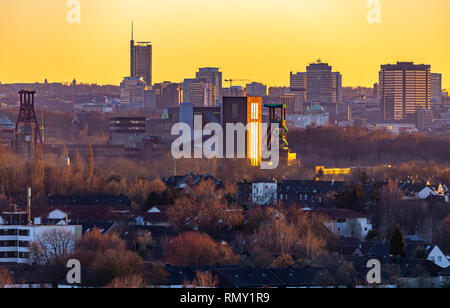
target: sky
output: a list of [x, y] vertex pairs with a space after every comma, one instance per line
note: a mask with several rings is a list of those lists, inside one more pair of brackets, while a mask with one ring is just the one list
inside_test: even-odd
[[431, 65], [434, 72], [443, 74], [443, 86], [450, 89], [450, 0], [381, 0], [381, 23], [369, 23], [367, 17], [371, 8], [367, 7], [369, 0], [142, 0], [69, 0], [81, 2], [81, 22], [72, 24], [67, 22], [68, 0], [0, 0], [0, 83], [25, 82], [43, 82], [46, 77], [49, 82], [69, 82], [76, 78], [80, 83], [118, 84], [129, 72], [129, 42], [131, 34], [131, 20], [135, 25], [135, 40], [153, 42], [153, 82], [171, 81], [176, 82], [193, 77], [197, 68], [208, 66], [220, 67], [225, 78], [253, 80], [273, 86], [288, 86], [289, 72], [304, 71], [308, 64], [319, 58], [333, 66], [333, 70], [342, 72], [344, 86], [371, 86], [377, 81], [380, 65], [400, 61], [412, 61]]

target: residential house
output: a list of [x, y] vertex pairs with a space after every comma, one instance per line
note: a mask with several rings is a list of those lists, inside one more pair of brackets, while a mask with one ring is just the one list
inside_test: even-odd
[[331, 197], [342, 190], [346, 182], [330, 181], [295, 180], [290, 180], [286, 181], [278, 182], [278, 203], [286, 206], [293, 205], [297, 205], [304, 208], [311, 208], [322, 207], [329, 205]]
[[345, 209], [327, 208], [316, 208], [311, 212], [322, 216], [326, 219], [326, 225], [331, 232], [336, 235], [340, 237], [355, 237], [359, 239], [364, 239], [367, 235], [372, 229], [372, 225], [369, 217], [365, 215], [349, 210]]
[[438, 246], [435, 246], [428, 255], [427, 259], [432, 262], [444, 269], [450, 267], [450, 262], [447, 258], [446, 256]]
[[428, 199], [432, 197], [440, 197], [445, 200], [446, 193], [448, 195], [449, 190], [446, 184], [445, 184], [433, 179], [426, 181], [422, 179], [412, 179], [398, 183], [398, 187], [404, 194], [406, 199], [417, 199], [424, 200]]

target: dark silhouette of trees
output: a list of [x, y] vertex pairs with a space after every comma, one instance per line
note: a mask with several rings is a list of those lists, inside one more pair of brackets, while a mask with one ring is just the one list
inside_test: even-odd
[[390, 254], [393, 256], [406, 257], [406, 254], [405, 241], [403, 233], [399, 225], [398, 225], [393, 232], [390, 244]]
[[450, 233], [450, 214], [445, 218], [444, 223], [445, 221], [445, 231], [448, 233]]
[[125, 281], [131, 277], [141, 275], [144, 267], [142, 259], [138, 255], [138, 254], [127, 249], [125, 241], [121, 240], [117, 234], [102, 234], [99, 229], [95, 229], [84, 234], [78, 244], [75, 254], [75, 258], [80, 260], [81, 264], [92, 272], [92, 274], [86, 283], [98, 286], [106, 286], [115, 279], [125, 279]]
[[366, 208], [365, 204], [367, 200], [367, 198], [362, 187], [361, 183], [359, 182], [353, 185], [349, 185], [340, 192], [336, 194], [335, 201], [337, 207], [352, 210], [361, 213], [365, 212]]
[[170, 206], [168, 210], [169, 221], [180, 230], [193, 230], [207, 233], [214, 236], [223, 230], [239, 226], [243, 221], [242, 211], [236, 205], [229, 205], [228, 200], [225, 199], [225, 192], [221, 189], [217, 189], [215, 182], [211, 180], [207, 181], [203, 181], [193, 188], [191, 192], [177, 199], [174, 205]]

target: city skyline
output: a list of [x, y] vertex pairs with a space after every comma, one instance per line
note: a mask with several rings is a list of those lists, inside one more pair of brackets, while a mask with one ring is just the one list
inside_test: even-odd
[[[445, 31], [450, 25], [444, 14], [450, 7], [448, 1], [438, 0], [431, 3], [423, 0], [387, 2], [382, 0], [382, 22], [378, 24], [368, 24], [366, 1], [350, 0], [343, 4], [336, 0], [302, 1], [294, 2], [286, 0], [241, 3], [233, 0], [225, 5], [221, 2], [212, 3], [200, 0], [187, 3], [177, 0], [170, 0], [163, 3], [144, 3], [133, 0], [125, 7], [117, 1], [98, 1], [94, 3], [82, 1], [81, 24], [70, 24], [66, 22], [66, 1], [40, 1], [20, 0], [12, 2], [1, 2], [0, 7], [1, 12], [14, 12], [0, 18], [2, 44], [13, 47], [0, 50], [0, 83], [24, 82], [61, 81], [68, 82], [75, 78], [80, 82], [119, 85], [121, 80], [129, 74], [129, 50], [130, 22], [134, 20], [136, 41], [151, 41], [154, 48], [154, 82], [170, 81], [179, 82], [188, 77], [193, 77], [198, 67], [220, 67], [225, 78], [244, 78], [274, 86], [289, 86], [289, 72], [303, 71], [308, 64], [320, 58], [342, 73], [344, 86], [371, 86], [378, 80], [378, 72], [382, 64], [409, 61], [419, 64], [430, 64], [432, 72], [443, 74], [443, 88], [450, 89], [450, 60], [447, 56], [450, 43], [445, 38]], [[276, 23], [267, 22], [274, 15], [286, 15]], [[28, 19], [26, 24], [19, 21]], [[208, 23], [208, 27], [199, 26]]]

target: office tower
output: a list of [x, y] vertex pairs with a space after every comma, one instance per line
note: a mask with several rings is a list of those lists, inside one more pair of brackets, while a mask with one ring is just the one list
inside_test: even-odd
[[333, 75], [334, 75], [333, 82], [333, 92], [335, 92], [336, 98], [336, 103], [341, 103], [342, 101], [342, 75], [338, 72], [334, 72]]
[[[303, 107], [306, 102], [306, 90], [307, 84], [306, 77], [306, 73], [302, 72], [298, 73], [295, 74], [291, 72], [290, 75], [290, 93], [295, 95], [300, 102], [300, 107], [299, 111], [300, 111], [304, 108]], [[288, 112], [292, 114], [292, 110], [289, 110], [289, 106], [288, 108]]]
[[307, 102], [311, 104], [314, 103], [340, 103], [342, 100], [342, 75], [338, 72], [332, 72], [332, 67], [318, 60], [317, 62], [311, 64], [307, 67], [306, 78], [306, 90]]
[[191, 103], [195, 107], [211, 107], [215, 106], [217, 101], [215, 95], [215, 86], [203, 79], [185, 79], [183, 83], [183, 103]]
[[145, 85], [142, 79], [135, 77], [125, 77], [120, 86], [121, 95], [120, 98], [120, 104], [127, 109], [135, 111], [142, 110], [144, 109], [144, 97]]
[[423, 109], [430, 109], [431, 95], [431, 74], [429, 65], [415, 65], [411, 62], [398, 62], [397, 64], [389, 65], [382, 65], [379, 75], [379, 84], [380, 100], [382, 107], [385, 120], [406, 120], [415, 123], [417, 111]]
[[130, 43], [130, 76], [133, 77], [143, 78], [144, 82], [148, 85], [152, 85], [152, 46], [150, 42], [134, 42], [134, 30], [132, 25], [132, 35]]
[[154, 84], [152, 88], [155, 93], [156, 104], [156, 108], [158, 111], [167, 110], [168, 108], [175, 107], [179, 106], [181, 97], [181, 85], [178, 83], [173, 83], [168, 81], [164, 81], [166, 82]]
[[292, 71], [290, 74], [290, 92], [293, 93], [305, 93], [306, 91], [307, 84], [306, 77], [306, 73], [302, 72], [296, 73], [295, 75]]
[[222, 83], [223, 81], [222, 76], [222, 72], [217, 68], [209, 67], [205, 67], [207, 68], [200, 68], [198, 72], [196, 74], [196, 78], [202, 80], [204, 80], [209, 83], [214, 87], [215, 106], [219, 106], [222, 102], [223, 93], [222, 92]]
[[[245, 150], [246, 158], [248, 158], [253, 166], [258, 166], [261, 162], [261, 139], [262, 137], [260, 127], [262, 120], [262, 97], [223, 97], [222, 114], [222, 124], [224, 132], [224, 147], [225, 153], [230, 152], [237, 154], [240, 152], [238, 150], [241, 146]], [[245, 136], [245, 140], [239, 140], [239, 133], [234, 133], [234, 149], [227, 148], [227, 138], [231, 138], [231, 136], [227, 136], [226, 124], [241, 124], [248, 127]]]
[[246, 85], [246, 91], [248, 96], [255, 97], [263, 97], [267, 96], [267, 86], [261, 83], [256, 82], [252, 82], [252, 83]]
[[442, 75], [440, 74], [432, 73], [431, 76], [431, 101], [437, 105], [441, 105], [442, 101]]

